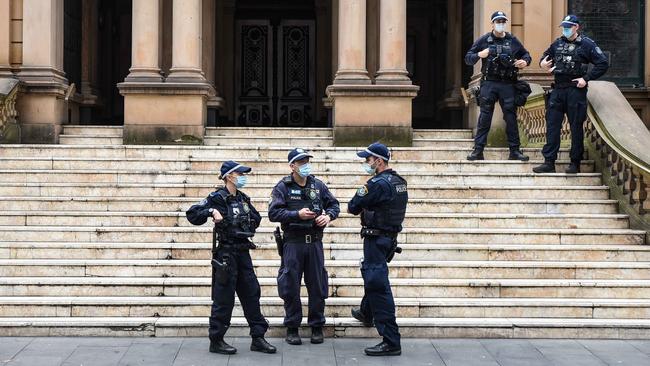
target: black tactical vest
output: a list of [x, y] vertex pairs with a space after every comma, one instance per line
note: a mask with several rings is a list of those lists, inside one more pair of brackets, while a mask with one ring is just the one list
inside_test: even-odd
[[387, 174], [381, 174], [374, 178], [374, 180], [383, 180], [389, 183], [393, 191], [393, 199], [375, 207], [364, 209], [362, 216], [362, 224], [367, 227], [385, 230], [386, 227], [401, 226], [405, 216], [408, 201], [407, 182], [395, 172], [393, 171]]
[[503, 39], [502, 43], [495, 43], [495, 38], [491, 32], [487, 39], [489, 51], [489, 55], [482, 64], [482, 74], [489, 79], [497, 79], [507, 81], [516, 81], [518, 75], [518, 71], [514, 64], [514, 60], [512, 48], [512, 38], [508, 33]]
[[554, 66], [556, 67], [553, 72], [554, 74], [568, 76], [572, 78], [576, 78], [584, 76], [588, 70], [588, 64], [582, 63], [578, 53], [580, 46], [581, 48], [582, 37], [578, 36], [574, 42], [568, 42], [564, 37], [560, 38], [555, 50]]
[[[298, 211], [304, 208], [307, 208], [314, 212], [315, 212], [318, 217], [322, 212], [322, 206], [320, 198], [320, 190], [317, 189], [315, 179], [311, 176], [307, 178], [307, 182], [304, 188], [302, 187], [295, 182], [290, 175], [281, 180], [285, 184], [287, 191], [287, 209], [293, 211]], [[287, 224], [283, 230], [294, 231], [309, 232], [315, 227], [314, 223], [314, 219], [310, 220], [302, 220], [299, 222], [294, 222]]]
[[241, 194], [234, 196], [230, 195], [226, 189], [219, 189], [218, 194], [225, 200], [228, 211], [227, 215], [224, 218], [224, 228], [220, 234], [224, 236], [219, 239], [226, 241], [232, 241], [244, 239], [251, 237], [255, 230], [251, 227], [251, 214], [250, 201], [247, 196]]

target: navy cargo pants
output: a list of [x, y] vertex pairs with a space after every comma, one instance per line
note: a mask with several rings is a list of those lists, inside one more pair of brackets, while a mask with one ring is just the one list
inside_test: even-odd
[[557, 88], [553, 89], [550, 95], [548, 102], [546, 115], [547, 133], [547, 142], [543, 148], [542, 152], [545, 160], [555, 162], [560, 148], [562, 122], [566, 113], [570, 127], [571, 133], [571, 144], [570, 157], [571, 161], [579, 163], [582, 160], [584, 152], [584, 129], [583, 125], [587, 115], [587, 87], [583, 88], [572, 87]]
[[392, 245], [393, 239], [385, 236], [368, 236], [364, 238], [364, 258], [361, 269], [362, 275], [364, 282], [364, 296], [362, 300], [360, 309], [364, 318], [374, 322], [376, 328], [380, 336], [382, 336], [384, 341], [394, 346], [400, 346], [400, 335], [396, 320], [394, 300], [388, 277], [388, 268], [386, 260], [386, 256]]
[[214, 340], [222, 339], [230, 325], [232, 313], [235, 303], [234, 297], [236, 293], [241, 303], [245, 317], [250, 327], [250, 336], [255, 337], [263, 337], [268, 328], [268, 324], [260, 309], [260, 286], [253, 268], [252, 260], [248, 251], [243, 251], [219, 249], [213, 257], [222, 262], [224, 255], [229, 255], [230, 279], [228, 284], [222, 285], [216, 280], [214, 267], [212, 278], [212, 298], [213, 302], [209, 322], [209, 339]]
[[289, 328], [298, 328], [302, 321], [302, 307], [300, 293], [301, 281], [303, 274], [308, 296], [308, 325], [312, 327], [322, 327], [325, 323], [324, 309], [325, 305], [325, 300], [328, 296], [328, 275], [324, 266], [323, 241], [315, 241], [311, 243], [284, 243], [282, 262], [277, 278], [278, 290], [279, 295], [284, 301], [285, 314], [284, 325]]
[[506, 134], [507, 140], [510, 150], [518, 150], [520, 146], [520, 141], [517, 123], [515, 100], [515, 88], [513, 82], [493, 81], [486, 81], [481, 82], [480, 95], [480, 112], [475, 139], [475, 148], [483, 149], [487, 144], [488, 136], [492, 121], [495, 105], [497, 101], [500, 103], [506, 125]]

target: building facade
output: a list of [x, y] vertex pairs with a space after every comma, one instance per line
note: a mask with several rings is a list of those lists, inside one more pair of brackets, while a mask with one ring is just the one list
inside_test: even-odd
[[[357, 145], [381, 138], [395, 145], [410, 145], [412, 128], [457, 128], [474, 126], [475, 110], [465, 107], [459, 88], [477, 82], [478, 67], [465, 67], [462, 57], [475, 38], [491, 29], [489, 14], [500, 9], [510, 16], [509, 29], [525, 44], [535, 61], [560, 33], [559, 22], [566, 13], [577, 13], [583, 20], [585, 33], [595, 39], [609, 56], [612, 67], [607, 77], [617, 83], [646, 124], [650, 124], [650, 61], [646, 54], [650, 44], [647, 25], [650, 15], [645, 0], [159, 0], [0, 0], [0, 78], [16, 78], [21, 82], [17, 104], [20, 143], [56, 143], [64, 124], [124, 125], [124, 143], [201, 143], [205, 126], [246, 126], [333, 127], [335, 140], [338, 145]], [[524, 78], [547, 85], [551, 78], [534, 63], [522, 73]]]

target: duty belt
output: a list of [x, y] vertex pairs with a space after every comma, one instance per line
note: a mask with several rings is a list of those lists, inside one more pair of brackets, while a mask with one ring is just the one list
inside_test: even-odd
[[492, 76], [484, 75], [486, 76], [482, 76], [481, 80], [486, 81], [493, 81], [509, 83], [515, 83], [516, 81], [515, 79], [509, 78], [504, 78]]
[[321, 231], [321, 233], [300, 233], [285, 231], [283, 236], [285, 243], [304, 243], [308, 244], [322, 240], [323, 235]]
[[566, 82], [556, 82], [551, 84], [551, 87], [554, 89], [561, 89], [565, 88], [576, 87], [577, 86], [577, 82], [573, 81], [568, 81]]
[[388, 237], [394, 239], [397, 237], [398, 233], [394, 232], [391, 232], [377, 229], [367, 228], [362, 228], [360, 233], [361, 237], [372, 236], [383, 236]]

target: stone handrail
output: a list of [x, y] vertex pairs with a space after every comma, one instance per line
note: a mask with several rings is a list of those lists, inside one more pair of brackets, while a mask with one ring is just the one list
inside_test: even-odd
[[17, 79], [9, 78], [0, 78], [0, 143], [14, 142], [18, 142], [19, 140], [18, 128], [16, 119], [17, 117], [17, 113], [15, 105], [18, 92], [19, 81]]
[[[650, 231], [650, 136], [650, 132], [614, 83], [603, 81], [591, 81], [589, 85], [588, 98], [588, 114], [585, 126], [585, 146], [590, 158], [594, 160], [596, 171], [602, 172], [604, 181], [610, 188], [611, 197], [619, 201], [619, 209], [630, 216], [630, 224], [634, 228]], [[525, 106], [518, 111], [518, 117], [523, 136], [531, 146], [544, 143], [546, 130], [544, 96], [543, 90], [539, 85], [531, 84], [533, 90]], [[565, 118], [562, 130], [561, 138], [563, 142], [570, 141], [570, 132], [568, 124]]]
[[650, 231], [650, 202], [648, 198], [650, 191], [650, 132], [615, 84], [611, 82], [601, 81], [591, 81], [589, 85], [588, 98], [589, 102], [587, 123], [585, 127], [586, 145], [590, 157], [596, 161], [596, 169], [602, 172], [604, 180], [610, 187], [612, 198], [618, 199], [621, 210], [630, 215], [631, 223], [633, 227]]

